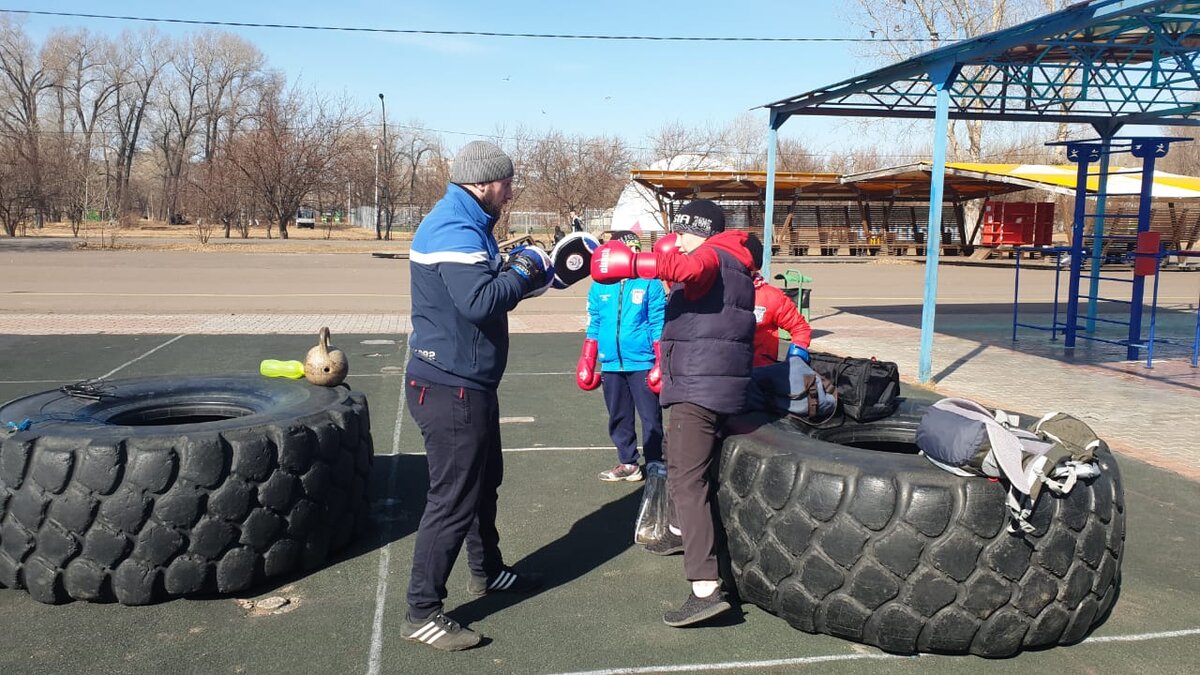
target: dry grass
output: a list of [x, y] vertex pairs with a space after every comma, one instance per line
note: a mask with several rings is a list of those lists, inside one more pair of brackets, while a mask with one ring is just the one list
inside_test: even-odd
[[161, 221], [139, 220], [130, 225], [115, 227], [109, 223], [88, 222], [81, 227], [78, 236], [73, 235], [69, 223], [61, 222], [46, 223], [41, 229], [27, 228], [26, 236], [75, 239], [79, 249], [122, 250], [162, 250], [200, 252], [216, 251], [227, 252], [247, 251], [263, 253], [272, 252], [309, 253], [361, 252], [365, 250], [407, 250], [412, 232], [393, 232], [393, 240], [377, 241], [373, 230], [343, 225], [319, 226], [314, 229], [289, 228], [289, 239], [280, 239], [276, 230], [268, 238], [266, 228], [253, 228], [248, 238], [243, 239], [237, 231], [232, 231], [229, 239], [225, 239], [223, 228], [215, 227], [210, 230], [207, 243], [203, 243], [198, 225], [168, 225]]

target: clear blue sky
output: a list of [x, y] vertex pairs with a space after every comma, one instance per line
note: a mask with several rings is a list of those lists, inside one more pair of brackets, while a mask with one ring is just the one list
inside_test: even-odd
[[[668, 122], [721, 126], [756, 106], [841, 80], [876, 66], [853, 54], [848, 43], [624, 42], [460, 36], [424, 36], [228, 27], [260, 48], [271, 66], [306, 84], [335, 94], [344, 90], [355, 103], [378, 114], [378, 92], [385, 95], [390, 121], [417, 121], [430, 128], [459, 133], [443, 135], [451, 149], [470, 139], [469, 134], [491, 134], [499, 124], [583, 135], [620, 135], [635, 146], [646, 146], [646, 137]], [[102, 0], [9, 0], [2, 8], [186, 19], [437, 30], [638, 35], [810, 37], [863, 37], [843, 16], [853, 4], [847, 0], [744, 0], [718, 3], [639, 0], [503, 2], [478, 0], [399, 2], [352, 0], [275, 2]], [[39, 42], [54, 26], [80, 26], [106, 35], [153, 25], [166, 34], [179, 35], [199, 31], [202, 27], [99, 19], [28, 16], [25, 29]], [[835, 151], [853, 132], [845, 123], [821, 118], [792, 120], [782, 132], [802, 139], [813, 151]], [[755, 113], [765, 128], [765, 111]]]

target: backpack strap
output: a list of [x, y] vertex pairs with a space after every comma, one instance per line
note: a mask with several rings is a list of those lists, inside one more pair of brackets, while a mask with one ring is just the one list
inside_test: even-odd
[[[1033, 476], [1027, 475], [1022, 460], [1027, 453], [1026, 446], [1015, 433], [998, 422], [994, 414], [976, 402], [966, 399], [948, 398], [938, 402], [956, 406], [963, 416], [984, 423], [991, 448], [990, 457], [994, 462], [995, 477], [1005, 477], [1011, 485], [1024, 494], [1029, 494], [1032, 487]], [[987, 459], [984, 460], [984, 472], [993, 475], [989, 470]]]

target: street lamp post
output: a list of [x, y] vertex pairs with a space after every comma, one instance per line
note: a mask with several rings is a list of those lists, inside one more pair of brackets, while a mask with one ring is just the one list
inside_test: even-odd
[[381, 232], [379, 206], [379, 145], [373, 142], [372, 147], [375, 154], [375, 176], [374, 209], [375, 227], [377, 239], [382, 239]]
[[388, 145], [386, 111], [385, 102], [383, 93], [379, 93], [378, 96], [381, 106], [382, 134], [382, 142], [385, 155], [384, 164], [384, 179], [387, 184], [384, 190], [385, 203], [388, 208], [388, 212], [386, 232], [386, 238], [390, 240], [391, 234], [392, 219], [390, 186], [391, 168], [390, 156], [391, 158], [390, 146]]

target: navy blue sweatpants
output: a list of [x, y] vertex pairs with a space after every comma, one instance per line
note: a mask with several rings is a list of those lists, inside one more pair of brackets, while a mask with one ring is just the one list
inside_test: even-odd
[[620, 462], [624, 464], [636, 464], [639, 458], [635, 424], [635, 409], [642, 422], [643, 436], [643, 448], [646, 461], [663, 461], [662, 447], [663, 441], [662, 414], [658, 396], [649, 390], [646, 380], [648, 370], [628, 372], [602, 372], [603, 393], [609, 416], [609, 434], [617, 449]]
[[429, 490], [416, 538], [412, 569], [408, 592], [409, 620], [419, 621], [441, 610], [446, 593], [446, 582], [464, 541], [467, 547], [468, 566], [473, 575], [491, 577], [498, 573], [503, 565], [496, 525], [498, 490], [503, 478], [497, 392], [435, 384], [406, 376], [406, 400], [410, 414], [420, 429], [424, 440], [429, 474]]

